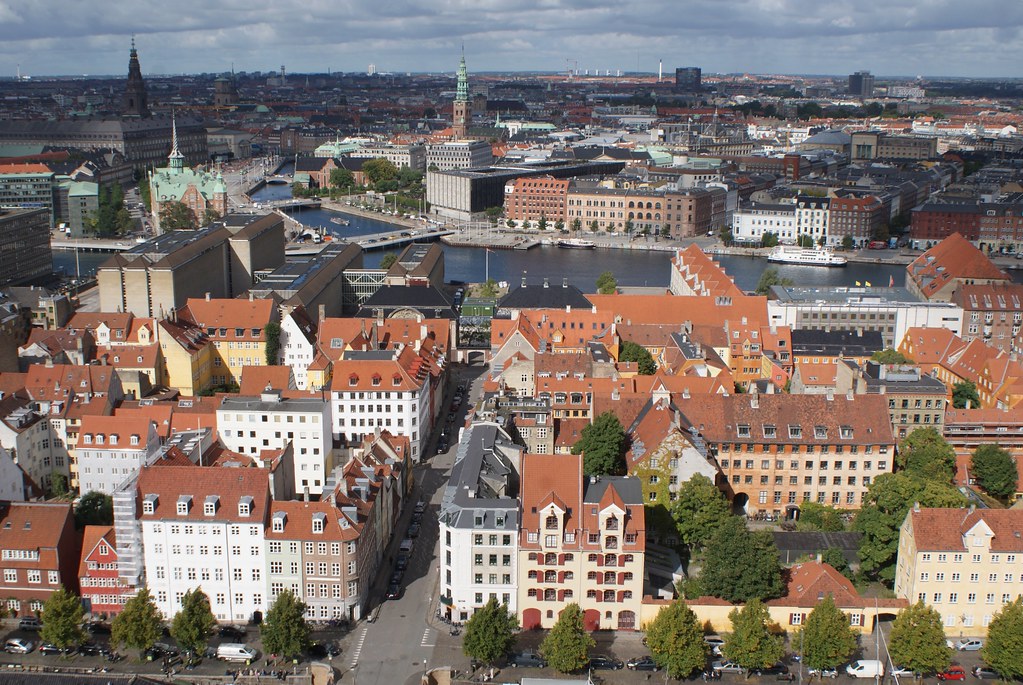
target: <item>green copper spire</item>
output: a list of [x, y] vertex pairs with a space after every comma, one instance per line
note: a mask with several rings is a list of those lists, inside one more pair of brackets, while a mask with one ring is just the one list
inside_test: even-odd
[[469, 97], [467, 71], [464, 54], [464, 47], [463, 45], [461, 59], [457, 76], [457, 88], [455, 102], [468, 102]]

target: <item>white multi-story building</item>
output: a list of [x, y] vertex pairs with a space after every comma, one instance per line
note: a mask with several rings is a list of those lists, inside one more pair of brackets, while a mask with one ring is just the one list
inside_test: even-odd
[[813, 241], [814, 246], [825, 244], [830, 246], [834, 241], [830, 239], [828, 228], [830, 212], [830, 200], [825, 197], [797, 196], [795, 207], [795, 227], [797, 236], [808, 235]]
[[385, 145], [377, 145], [364, 147], [351, 153], [352, 158], [384, 158], [391, 162], [399, 169], [405, 167], [418, 171], [424, 171], [426, 167], [426, 150], [423, 145], [413, 144], [394, 145], [389, 144]]
[[220, 440], [228, 449], [255, 457], [265, 450], [280, 450], [290, 443], [294, 446], [295, 486], [297, 492], [320, 496], [328, 473], [333, 467], [330, 404], [319, 396], [294, 398], [284, 397], [281, 390], [267, 389], [258, 397], [225, 396], [217, 412], [217, 424]]
[[334, 366], [330, 395], [333, 436], [350, 444], [358, 443], [378, 427], [393, 434], [408, 437], [411, 443], [411, 458], [414, 463], [420, 460], [433, 419], [430, 385], [430, 366], [411, 345], [400, 345], [392, 349], [363, 351], [349, 349]]
[[316, 347], [317, 327], [303, 307], [298, 306], [282, 318], [279, 345], [278, 360], [280, 364], [291, 369], [295, 382], [295, 386], [300, 390], [306, 390], [308, 386], [308, 368], [315, 356]]
[[486, 167], [493, 163], [493, 153], [490, 144], [484, 141], [456, 141], [427, 146], [426, 153], [426, 160], [427, 168], [435, 167], [441, 171], [456, 169], [464, 169]]
[[179, 611], [184, 593], [199, 588], [208, 596], [213, 614], [221, 622], [247, 622], [267, 611], [265, 535], [270, 506], [269, 470], [256, 468], [222, 468], [175, 466], [144, 467], [138, 477], [137, 490], [141, 503], [140, 524], [146, 582], [160, 611], [169, 619]]
[[78, 467], [80, 492], [85, 493], [92, 491], [112, 495], [121, 483], [128, 479], [142, 467], [150, 464], [160, 451], [161, 443], [155, 424], [151, 419], [139, 415], [117, 416], [85, 415], [82, 420], [76, 452]]
[[517, 481], [523, 448], [515, 444], [506, 432], [496, 424], [478, 422], [465, 430], [459, 443], [451, 477], [445, 489], [439, 517], [441, 548], [439, 557], [441, 604], [448, 617], [463, 622], [492, 598], [508, 606], [509, 612], [517, 612], [517, 550], [518, 502], [512, 489]]
[[771, 204], [761, 203], [754, 203], [750, 206], [737, 208], [732, 218], [732, 233], [734, 242], [761, 242], [764, 234], [769, 232], [778, 236], [780, 243], [796, 243], [796, 219], [795, 206], [790, 203]]

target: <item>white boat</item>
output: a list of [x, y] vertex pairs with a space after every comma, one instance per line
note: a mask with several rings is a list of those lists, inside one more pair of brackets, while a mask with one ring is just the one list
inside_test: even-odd
[[592, 241], [581, 239], [564, 239], [557, 242], [558, 247], [570, 249], [594, 249], [596, 245]]
[[847, 257], [836, 255], [829, 249], [802, 248], [794, 246], [777, 246], [769, 254], [767, 258], [769, 262], [786, 264], [812, 266], [843, 267], [847, 265]]
[[350, 224], [349, 220], [344, 219], [339, 217], [332, 217], [328, 220], [332, 223], [343, 226], [347, 226]]

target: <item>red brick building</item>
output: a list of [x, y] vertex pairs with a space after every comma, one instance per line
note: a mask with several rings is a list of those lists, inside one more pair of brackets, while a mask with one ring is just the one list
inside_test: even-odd
[[933, 242], [938, 242], [957, 232], [969, 241], [979, 240], [981, 212], [980, 206], [975, 204], [927, 203], [912, 210], [911, 215], [910, 237], [914, 240]]
[[115, 535], [113, 526], [86, 526], [83, 532], [82, 552], [79, 567], [79, 578], [80, 592], [85, 610], [95, 615], [104, 614], [111, 616], [119, 614], [128, 599], [134, 595], [137, 590], [119, 581]]
[[77, 594], [79, 590], [77, 571], [80, 557], [81, 538], [75, 527], [71, 503], [12, 502], [0, 504], [0, 565], [3, 571], [0, 595], [7, 610], [19, 616], [29, 616], [38, 613], [50, 595], [62, 586]]
[[570, 181], [566, 179], [556, 179], [551, 176], [517, 178], [505, 186], [505, 217], [517, 222], [528, 221], [539, 221], [543, 216], [552, 224], [559, 220], [564, 221], [566, 216], [566, 200]]
[[869, 195], [862, 197], [834, 197], [830, 199], [829, 233], [840, 243], [845, 236], [851, 236], [856, 245], [861, 245], [872, 239], [887, 222], [888, 218], [885, 214], [885, 206], [878, 198]]

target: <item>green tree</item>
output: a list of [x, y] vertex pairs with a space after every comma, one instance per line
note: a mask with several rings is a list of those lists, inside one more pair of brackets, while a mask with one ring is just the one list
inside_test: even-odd
[[989, 665], [1005, 680], [1018, 680], [1023, 677], [1023, 597], [1017, 596], [1013, 602], [1004, 606], [993, 618], [988, 628], [988, 637], [981, 651], [982, 658]]
[[490, 278], [480, 286], [480, 293], [481, 297], [488, 298], [492, 298], [496, 297], [499, 291], [499, 286], [495, 279]]
[[912, 364], [914, 361], [902, 353], [892, 348], [888, 348], [872, 353], [871, 360], [879, 363], [888, 365], [893, 364]]
[[845, 523], [841, 513], [838, 509], [811, 501], [803, 503], [800, 507], [799, 513], [798, 528], [802, 530], [807, 530], [829, 532], [837, 532], [845, 530]]
[[901, 612], [892, 624], [888, 647], [890, 656], [894, 664], [911, 670], [915, 673], [926, 674], [942, 672], [951, 662], [951, 650], [947, 645], [940, 614], [934, 609], [919, 602]]
[[82, 529], [87, 525], [101, 525], [108, 526], [113, 525], [113, 511], [112, 496], [91, 490], [81, 497], [75, 509], [76, 528]]
[[208, 226], [215, 222], [220, 221], [222, 217], [213, 207], [207, 207], [204, 212], [201, 224], [203, 227]]
[[599, 232], [599, 225], [598, 221], [595, 219], [590, 223], [589, 227], [591, 232], [595, 233]]
[[297, 658], [308, 647], [310, 630], [304, 616], [307, 608], [306, 604], [287, 589], [280, 593], [267, 613], [261, 628], [262, 647], [269, 653], [278, 655], [286, 659]]
[[582, 224], [581, 219], [575, 218], [571, 224], [571, 231], [577, 233], [582, 230]]
[[957, 409], [974, 408], [980, 408], [980, 399], [976, 386], [973, 382], [966, 380], [954, 384], [952, 394], [952, 401], [953, 407]]
[[348, 169], [342, 168], [335, 168], [330, 171], [329, 178], [329, 183], [331, 187], [342, 189], [349, 189], [354, 188], [356, 184], [353, 174]]
[[113, 646], [122, 645], [142, 651], [149, 649], [162, 635], [162, 614], [157, 608], [148, 588], [142, 588], [138, 593], [127, 601], [122, 610], [113, 620], [111, 624], [111, 642]]
[[[423, 177], [423, 173], [405, 166], [403, 166], [398, 170], [397, 179], [402, 188], [407, 188], [416, 186], [422, 183]], [[502, 213], [504, 208], [500, 208]], [[500, 211], [497, 215], [500, 216]]]
[[854, 238], [850, 235], [846, 235], [842, 237], [841, 243], [842, 249], [847, 250], [852, 250], [854, 246]]
[[564, 233], [565, 229], [564, 220], [558, 219], [555, 223], [554, 230], [560, 233]]
[[848, 617], [836, 605], [831, 594], [824, 597], [806, 618], [800, 630], [799, 642], [804, 662], [809, 668], [815, 669], [836, 668], [848, 659], [857, 646], [857, 640]]
[[160, 210], [160, 227], [162, 231], [181, 230], [195, 229], [195, 217], [188, 206], [181, 202], [171, 201], [163, 204]]
[[280, 349], [280, 342], [281, 328], [278, 323], [271, 321], [264, 326], [265, 341], [265, 362], [267, 366], [274, 366], [280, 363], [278, 357]]
[[807, 102], [797, 106], [796, 113], [798, 119], [804, 120], [816, 118], [820, 118], [823, 114], [823, 109], [819, 104], [812, 102]]
[[780, 277], [778, 270], [774, 267], [767, 267], [761, 275], [755, 291], [759, 295], [764, 295], [768, 294], [773, 286], [780, 286], [787, 287], [793, 284], [790, 279]]
[[617, 290], [617, 282], [611, 271], [605, 271], [599, 275], [596, 281], [596, 286], [599, 294], [614, 294]]
[[492, 225], [496, 226], [504, 212], [504, 207], [500, 205], [496, 206], [485, 209], [485, 214]]
[[584, 629], [583, 614], [578, 604], [570, 603], [562, 610], [557, 621], [539, 647], [540, 653], [552, 668], [562, 673], [569, 673], [582, 668], [588, 663], [588, 650], [595, 645], [595, 641]]
[[625, 442], [625, 432], [617, 416], [611, 410], [598, 415], [591, 424], [584, 427], [579, 440], [572, 447], [572, 454], [583, 454], [583, 468], [586, 475], [621, 475], [625, 469], [623, 453]]
[[847, 562], [841, 550], [834, 547], [829, 547], [821, 552], [821, 561], [831, 566], [837, 571], [846, 577], [851, 579], [852, 574]]
[[965, 505], [965, 498], [951, 484], [931, 481], [908, 472], [882, 474], [876, 477], [867, 490], [862, 507], [854, 522], [853, 529], [863, 534], [860, 545], [861, 571], [870, 578], [881, 580], [889, 584], [893, 583], [900, 528], [910, 507], [917, 501], [924, 507], [959, 507]]
[[703, 630], [699, 620], [683, 599], [677, 599], [662, 609], [648, 627], [646, 633], [647, 645], [653, 658], [659, 666], [665, 669], [668, 676], [678, 679], [686, 677], [706, 665], [707, 644], [703, 639]]
[[396, 179], [398, 174], [398, 169], [394, 164], [385, 158], [380, 157], [368, 160], [363, 163], [362, 167], [362, 171], [368, 181], [375, 186], [378, 184]]
[[545, 214], [541, 214], [540, 218], [537, 224], [537, 229], [540, 231], [546, 231], [548, 227], [548, 222], [547, 218]]
[[782, 596], [783, 586], [777, 549], [769, 532], [765, 531], [749, 531], [742, 517], [733, 516], [724, 520], [708, 541], [700, 581], [706, 593], [734, 603], [745, 602], [755, 599], [764, 600]]
[[632, 219], [627, 219], [624, 225], [624, 231], [627, 235], [631, 235], [634, 230], [634, 223]]
[[692, 550], [701, 549], [724, 522], [732, 517], [727, 500], [724, 495], [710, 479], [701, 474], [695, 474], [679, 487], [676, 500], [671, 506], [671, 514], [677, 526], [680, 540]]
[[508, 611], [508, 607], [491, 597], [485, 605], [474, 613], [466, 624], [463, 642], [463, 654], [487, 664], [493, 664], [508, 653], [515, 641], [515, 631], [519, 628], [516, 616]]
[[981, 487], [991, 496], [1002, 499], [1007, 498], [1015, 493], [1017, 489], [1018, 472], [1015, 461], [1007, 451], [994, 444], [986, 444], [978, 447], [974, 452], [971, 459], [971, 471]]
[[151, 210], [152, 205], [151, 200], [151, 189], [147, 180], [143, 179], [139, 184], [139, 192], [142, 203], [144, 204], [147, 210]]
[[392, 252], [384, 255], [380, 262], [379, 268], [385, 270], [389, 269], [395, 263], [398, 261], [398, 255]]
[[619, 353], [619, 362], [638, 362], [638, 371], [640, 375], [652, 375], [656, 372], [657, 366], [650, 352], [643, 347], [631, 341], [623, 341]]
[[802, 234], [798, 236], [797, 245], [802, 248], [814, 248], [814, 241], [811, 235], [806, 234]]
[[70, 493], [68, 487], [68, 479], [66, 475], [57, 471], [53, 471], [50, 475], [49, 497], [56, 499], [65, 499]]
[[666, 223], [661, 226], [660, 232], [660, 236], [664, 238], [671, 238], [671, 229], [670, 224]]
[[84, 613], [80, 598], [61, 586], [57, 591], [51, 594], [44, 604], [41, 617], [42, 627], [40, 633], [41, 640], [53, 644], [62, 649], [81, 644], [85, 639], [85, 633], [81, 626]]
[[200, 588], [195, 588], [186, 592], [182, 600], [182, 609], [174, 616], [171, 627], [171, 635], [182, 649], [197, 654], [203, 653], [207, 645], [208, 636], [215, 625], [216, 621], [211, 611], [209, 600]]
[[769, 627], [770, 617], [766, 607], [759, 599], [751, 599], [740, 609], [733, 609], [729, 615], [733, 630], [727, 637], [721, 651], [725, 657], [743, 668], [750, 669], [764, 668], [772, 666], [780, 660], [784, 653], [783, 637], [772, 634]]
[[515, 229], [517, 224], [516, 223], [513, 219], [509, 218], [507, 221], [507, 225], [509, 229]]
[[763, 233], [761, 240], [762, 247], [767, 248], [773, 248], [779, 244], [779, 238], [777, 234], [773, 232], [768, 231]]
[[896, 463], [907, 472], [929, 479], [944, 483], [951, 483], [956, 471], [956, 459], [954, 449], [934, 427], [916, 428], [903, 440], [898, 449]]

